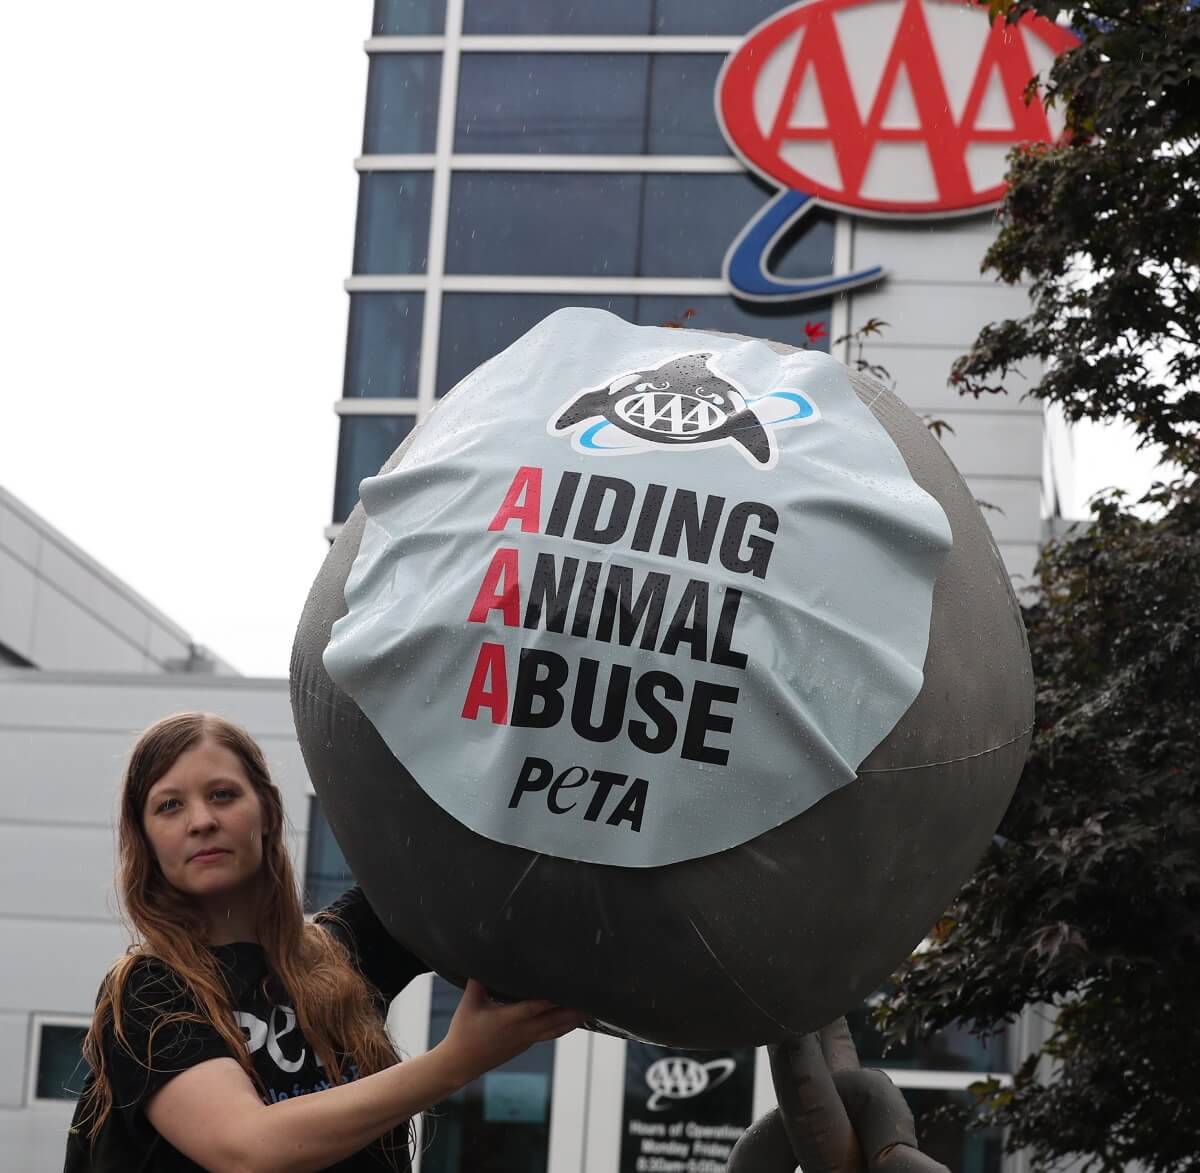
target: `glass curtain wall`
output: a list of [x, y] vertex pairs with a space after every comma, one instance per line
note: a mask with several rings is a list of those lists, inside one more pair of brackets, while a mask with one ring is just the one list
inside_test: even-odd
[[[779, 7], [777, 0], [715, 0], [699, 6], [684, 0], [622, 0], [566, 5], [550, 0], [377, 0], [372, 28], [356, 235], [351, 274], [348, 339], [333, 523], [342, 523], [357, 501], [359, 482], [374, 473], [421, 416], [468, 373], [559, 307], [603, 308], [635, 323], [733, 331], [828, 350], [831, 306], [780, 307], [738, 302], [726, 293], [720, 276], [725, 250], [773, 191], [742, 168], [722, 138], [712, 107], [716, 80], [725, 55], [740, 36]], [[832, 271], [834, 218], [818, 215], [781, 243], [772, 264], [781, 275], [805, 276]]]

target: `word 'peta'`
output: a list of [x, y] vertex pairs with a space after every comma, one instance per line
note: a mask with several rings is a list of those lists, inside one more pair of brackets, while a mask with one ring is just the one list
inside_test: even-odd
[[[628, 775], [576, 765], [557, 773], [549, 761], [536, 757], [527, 757], [522, 766], [508, 804], [510, 808], [517, 808], [524, 794], [544, 791], [547, 809], [556, 816], [574, 811], [579, 802], [562, 798], [562, 792], [574, 790], [590, 781], [594, 788], [582, 817], [586, 821], [595, 823], [603, 812], [610, 793], [616, 788], [624, 788], [631, 782]], [[606, 825], [615, 827], [627, 822], [633, 831], [641, 832], [648, 791], [648, 781], [636, 776], [626, 790], [618, 790], [619, 798], [611, 807], [605, 820]]]

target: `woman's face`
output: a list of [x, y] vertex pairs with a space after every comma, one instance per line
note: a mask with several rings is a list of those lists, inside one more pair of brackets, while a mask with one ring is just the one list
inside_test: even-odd
[[201, 900], [253, 891], [262, 862], [266, 812], [237, 755], [207, 737], [180, 756], [171, 768], [149, 789], [142, 814], [146, 835], [165, 879], [177, 890]]

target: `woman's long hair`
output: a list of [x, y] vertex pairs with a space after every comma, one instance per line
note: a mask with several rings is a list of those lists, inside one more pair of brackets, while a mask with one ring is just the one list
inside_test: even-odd
[[203, 1022], [216, 1029], [256, 1086], [261, 1086], [215, 957], [206, 946], [203, 920], [192, 899], [166, 882], [144, 830], [143, 815], [148, 791], [185, 752], [207, 738], [237, 755], [265, 813], [257, 931], [270, 971], [280, 979], [293, 1005], [299, 1027], [334, 1083], [351, 1062], [362, 1076], [381, 1070], [398, 1061], [370, 989], [353, 965], [345, 948], [329, 931], [305, 921], [292, 865], [284, 839], [285, 821], [280, 791], [272, 782], [261, 749], [243, 729], [213, 714], [190, 712], [164, 718], [145, 731], [133, 749], [123, 781], [119, 812], [117, 888], [135, 940], [107, 973], [83, 1050], [93, 1073], [84, 1112], [88, 1138], [93, 1141], [113, 1106], [113, 1094], [105, 1062], [103, 1035], [110, 1024], [120, 1045], [128, 1047], [123, 1020], [122, 996], [130, 973], [142, 958], [157, 958], [177, 974], [198, 1005], [200, 1014], [182, 1012], [165, 1017], [154, 1029], [179, 1021]]

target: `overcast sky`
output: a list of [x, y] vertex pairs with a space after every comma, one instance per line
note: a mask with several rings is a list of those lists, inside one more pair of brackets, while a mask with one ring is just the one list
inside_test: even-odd
[[4, 341], [0, 349], [0, 482], [188, 631], [246, 673], [286, 675], [291, 638], [305, 596], [326, 549], [321, 530], [330, 517], [337, 428], [331, 404], [340, 394], [356, 192], [352, 161], [360, 150], [371, 0], [262, 0], [183, 5], [153, 0], [57, 0], [52, 4], [7, 4], [0, 19], [4, 210], [0, 223]]
[[[215, 0], [199, 6], [147, 0], [57, 0], [4, 6], [0, 19], [0, 85], [4, 210], [0, 222], [3, 343], [0, 347], [0, 483], [237, 669], [253, 675], [284, 675], [299, 610], [327, 548], [321, 532], [330, 515], [337, 429], [331, 404], [340, 395], [356, 190], [352, 161], [360, 149], [371, 0]], [[1078, 444], [1076, 481], [1065, 494], [1068, 510], [1081, 511], [1089, 492], [1114, 479], [1144, 482], [1149, 468], [1120, 437], [1093, 436]]]

